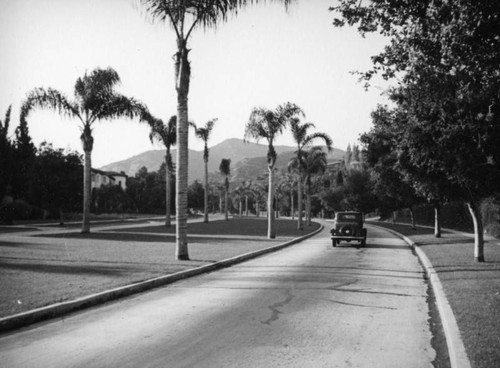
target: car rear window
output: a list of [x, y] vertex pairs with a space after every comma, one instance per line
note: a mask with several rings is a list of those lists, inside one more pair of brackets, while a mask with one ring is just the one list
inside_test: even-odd
[[344, 221], [347, 220], [347, 221], [351, 220], [356, 221], [360, 219], [360, 215], [358, 214], [338, 214], [337, 216], [338, 220]]

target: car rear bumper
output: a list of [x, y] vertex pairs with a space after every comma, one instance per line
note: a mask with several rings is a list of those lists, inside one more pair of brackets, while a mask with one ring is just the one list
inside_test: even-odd
[[355, 240], [360, 241], [365, 240], [365, 237], [361, 236], [351, 236], [335, 235], [331, 235], [331, 239], [334, 240], [341, 240], [348, 241]]

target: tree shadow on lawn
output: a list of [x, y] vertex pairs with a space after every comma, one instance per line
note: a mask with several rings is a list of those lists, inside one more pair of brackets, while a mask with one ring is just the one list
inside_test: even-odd
[[143, 270], [135, 267], [94, 265], [89, 264], [83, 265], [67, 264], [69, 265], [53, 264], [30, 263], [26, 262], [17, 262], [13, 263], [9, 262], [0, 262], [0, 269], [9, 270], [34, 272], [81, 275], [90, 275], [111, 276], [118, 277], [128, 275], [132, 272], [142, 271]]
[[[37, 237], [66, 239], [75, 239], [100, 240], [126, 242], [147, 242], [174, 243], [176, 242], [176, 238], [174, 234], [157, 234], [153, 235], [147, 234], [142, 234], [123, 232], [116, 231], [96, 232], [83, 234], [78, 232], [63, 233], [55, 234], [46, 234], [36, 235]], [[211, 236], [204, 237], [202, 236], [196, 236], [190, 237], [188, 234], [188, 243], [193, 243], [210, 244], [215, 243], [222, 244], [239, 242], [243, 241], [260, 242], [269, 242], [269, 239], [262, 237], [261, 239], [255, 238], [236, 237], [224, 238], [219, 238]], [[274, 241], [279, 241], [279, 239], [275, 239]]]
[[[200, 222], [188, 223], [187, 228], [188, 234], [213, 235], [230, 235], [253, 236], [267, 236], [267, 218], [252, 218], [246, 217], [244, 218], [233, 218], [227, 221], [223, 220], [217, 220], [206, 223]], [[279, 237], [299, 237], [314, 231], [321, 226], [314, 222], [311, 226], [305, 225], [303, 230], [297, 230], [297, 223], [295, 220], [277, 219], [275, 223], [276, 227], [276, 235]], [[151, 233], [175, 234], [176, 230], [175, 226], [166, 227], [163, 225], [128, 228], [127, 231]]]
[[40, 229], [33, 227], [18, 227], [4, 226], [0, 226], [0, 233], [13, 233], [17, 232], [36, 231]]
[[0, 248], [4, 247], [5, 248], [48, 248], [52, 247], [52, 245], [37, 243], [27, 242], [15, 241], [17, 242], [9, 241], [0, 241]]
[[107, 240], [127, 242], [133, 241], [136, 242], [175, 242], [175, 236], [161, 235], [136, 234], [134, 233], [100, 232], [83, 233], [77, 232], [67, 232], [69, 233], [48, 234], [44, 234], [36, 235], [36, 237], [52, 238], [65, 239], [76, 239], [99, 240]]

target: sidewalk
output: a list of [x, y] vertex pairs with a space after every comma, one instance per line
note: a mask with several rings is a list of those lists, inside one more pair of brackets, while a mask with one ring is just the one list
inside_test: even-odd
[[483, 368], [500, 367], [500, 240], [489, 237], [485, 242], [485, 263], [475, 262], [473, 250], [474, 244], [473, 234], [469, 234], [444, 229], [441, 238], [434, 237], [432, 228], [426, 227], [419, 227], [413, 231], [409, 225], [393, 224], [382, 222], [369, 222], [376, 225], [391, 229], [403, 235], [416, 245], [417, 251], [423, 252], [431, 264], [430, 269], [438, 277], [446, 298], [456, 320], [467, 355], [473, 368]]

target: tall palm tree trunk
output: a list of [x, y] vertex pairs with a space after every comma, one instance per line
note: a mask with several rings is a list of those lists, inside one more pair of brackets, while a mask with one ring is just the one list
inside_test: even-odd
[[220, 190], [219, 201], [219, 213], [221, 214], [223, 213], [222, 200], [223, 192], [222, 194], [222, 189]]
[[84, 153], [84, 177], [83, 206], [83, 213], [82, 226], [81, 233], [90, 233], [90, 217], [91, 195], [91, 154], [93, 147], [93, 138], [91, 134], [91, 130], [89, 125], [86, 125], [81, 136], [81, 140]]
[[273, 171], [274, 167], [273, 166], [269, 166], [269, 178], [268, 182], [269, 186], [268, 193], [268, 206], [267, 210], [268, 214], [268, 232], [267, 237], [270, 239], [274, 239], [276, 236], [274, 220], [275, 220], [275, 216], [273, 208], [274, 197], [273, 178]]
[[182, 39], [178, 41], [178, 51], [175, 58], [175, 68], [177, 99], [177, 136], [178, 144], [176, 164], [176, 260], [188, 260], [187, 221], [187, 206], [188, 172], [188, 99], [190, 76], [190, 67], [188, 59], [188, 51], [186, 41]]
[[306, 203], [307, 209], [307, 225], [310, 226], [311, 226], [311, 196], [310, 191], [308, 191], [307, 196], [307, 205]]
[[225, 213], [225, 220], [228, 220], [228, 188], [226, 188], [225, 193], [224, 203]]
[[290, 198], [291, 200], [291, 215], [293, 221], [295, 219], [294, 206], [294, 199], [293, 190], [292, 190]]
[[167, 227], [171, 226], [171, 169], [169, 166], [169, 159], [167, 154], [166, 176], [166, 211], [165, 226]]
[[204, 186], [204, 223], [208, 223], [209, 222], [208, 205], [208, 160], [204, 160], [205, 164], [204, 171], [205, 169]]
[[87, 150], [84, 153], [84, 180], [83, 207], [83, 211], [82, 228], [81, 233], [90, 233], [90, 216], [91, 194], [91, 152]]
[[302, 214], [303, 204], [303, 193], [301, 179], [299, 175], [299, 179], [297, 183], [298, 198], [297, 205], [298, 210], [297, 221], [297, 229], [299, 230], [303, 230]]

